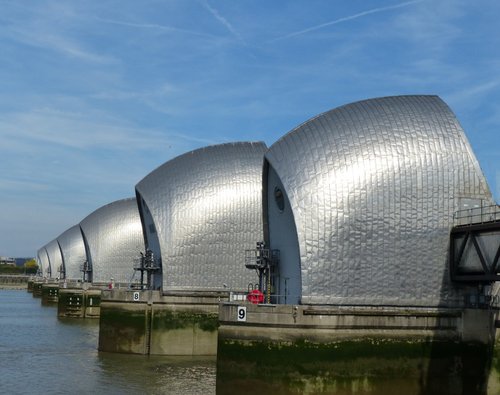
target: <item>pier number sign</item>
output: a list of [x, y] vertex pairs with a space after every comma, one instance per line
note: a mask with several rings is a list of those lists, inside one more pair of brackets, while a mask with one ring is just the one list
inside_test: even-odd
[[237, 321], [246, 321], [246, 307], [244, 306], [238, 306], [237, 311]]
[[138, 292], [134, 292], [133, 295], [133, 301], [139, 301], [140, 299], [140, 293]]

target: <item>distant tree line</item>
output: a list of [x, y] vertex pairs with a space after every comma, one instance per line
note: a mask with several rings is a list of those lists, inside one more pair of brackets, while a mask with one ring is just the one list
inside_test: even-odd
[[30, 259], [25, 262], [23, 266], [4, 265], [0, 265], [0, 274], [36, 274], [37, 270], [38, 270], [38, 266], [35, 260], [36, 259]]

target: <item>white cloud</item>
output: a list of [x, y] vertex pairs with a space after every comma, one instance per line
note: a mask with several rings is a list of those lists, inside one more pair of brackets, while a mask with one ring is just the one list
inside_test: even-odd
[[390, 6], [375, 8], [345, 17], [340, 18], [324, 23], [307, 28], [299, 31], [293, 32], [271, 40], [271, 42], [282, 40], [305, 34], [314, 31], [318, 30], [341, 23], [347, 22], [353, 20], [369, 15], [392, 10], [408, 6], [425, 1], [426, 0], [414, 0]]
[[85, 48], [85, 45], [74, 38], [74, 34], [70, 29], [65, 26], [57, 26], [57, 22], [50, 21], [50, 19], [41, 21], [34, 19], [26, 19], [19, 21], [15, 21], [3, 27], [1, 35], [15, 42], [43, 49], [52, 51], [67, 57], [75, 58], [81, 61], [102, 64], [113, 63], [117, 60], [106, 54], [101, 53]]
[[123, 21], [116, 20], [104, 18], [96, 17], [95, 20], [104, 23], [123, 26], [128, 27], [140, 29], [145, 29], [158, 30], [164, 32], [173, 32], [186, 34], [196, 36], [208, 38], [216, 38], [216, 36], [208, 33], [179, 28], [178, 27], [162, 25], [149, 23], [139, 23]]
[[76, 149], [101, 148], [125, 151], [158, 149], [171, 146], [179, 139], [194, 141], [205, 140], [196, 138], [176, 132], [161, 131], [137, 127], [126, 122], [90, 108], [80, 112], [60, 110], [48, 107], [22, 112], [4, 114], [0, 120], [0, 140], [8, 141], [13, 138], [19, 145], [21, 140], [31, 144], [43, 142]]
[[212, 15], [215, 19], [221, 23], [233, 36], [244, 44], [246, 44], [245, 41], [241, 35], [226, 18], [221, 15], [219, 11], [210, 5], [207, 0], [203, 0], [202, 3], [205, 7]]

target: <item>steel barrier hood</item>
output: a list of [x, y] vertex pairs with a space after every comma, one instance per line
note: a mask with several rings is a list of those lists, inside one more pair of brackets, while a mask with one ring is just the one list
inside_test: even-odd
[[448, 247], [454, 212], [471, 204], [494, 204], [489, 188], [460, 124], [448, 106], [438, 96], [401, 96], [373, 99], [346, 105], [317, 116], [293, 130], [271, 146], [265, 157], [270, 167], [274, 169], [288, 196], [297, 229], [301, 279], [301, 303], [318, 304], [391, 305], [432, 306], [461, 304], [461, 290], [451, 283], [447, 261]]
[[83, 237], [87, 254], [87, 258], [92, 271], [92, 283], [103, 284], [109, 283], [113, 277], [114, 282], [128, 283], [134, 274], [133, 269], [140, 252], [144, 250], [144, 242], [139, 214], [135, 198], [128, 198], [111, 203], [96, 210], [80, 222]]
[[148, 247], [154, 249], [155, 243], [162, 270], [162, 291], [177, 290], [230, 289], [246, 290], [249, 282], [255, 282], [257, 278], [255, 273], [244, 267], [244, 250], [254, 248], [256, 242], [263, 239], [262, 220], [262, 164], [266, 145], [261, 142], [244, 142], [211, 146], [189, 152], [167, 162], [149, 174], [135, 186], [143, 221], [150, 222], [143, 225]]
[[60, 249], [56, 238], [49, 243], [45, 247], [47, 252], [50, 268], [50, 278], [60, 278], [60, 271], [63, 263]]
[[38, 250], [37, 255], [38, 262], [39, 266], [39, 270], [42, 276], [50, 277], [50, 266], [47, 253], [47, 252], [44, 246]]
[[79, 225], [75, 225], [64, 232], [57, 238], [57, 241], [61, 250], [62, 257], [65, 273], [65, 278], [71, 280], [80, 280], [84, 277], [81, 270], [82, 266], [87, 259], [83, 240], [81, 230]]

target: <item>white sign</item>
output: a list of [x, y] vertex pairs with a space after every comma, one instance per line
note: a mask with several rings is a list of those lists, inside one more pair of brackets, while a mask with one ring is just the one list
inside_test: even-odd
[[138, 292], [134, 292], [133, 295], [133, 301], [139, 301], [140, 299], [140, 293]]
[[238, 306], [237, 311], [237, 321], [246, 321], [246, 307], [242, 306]]

